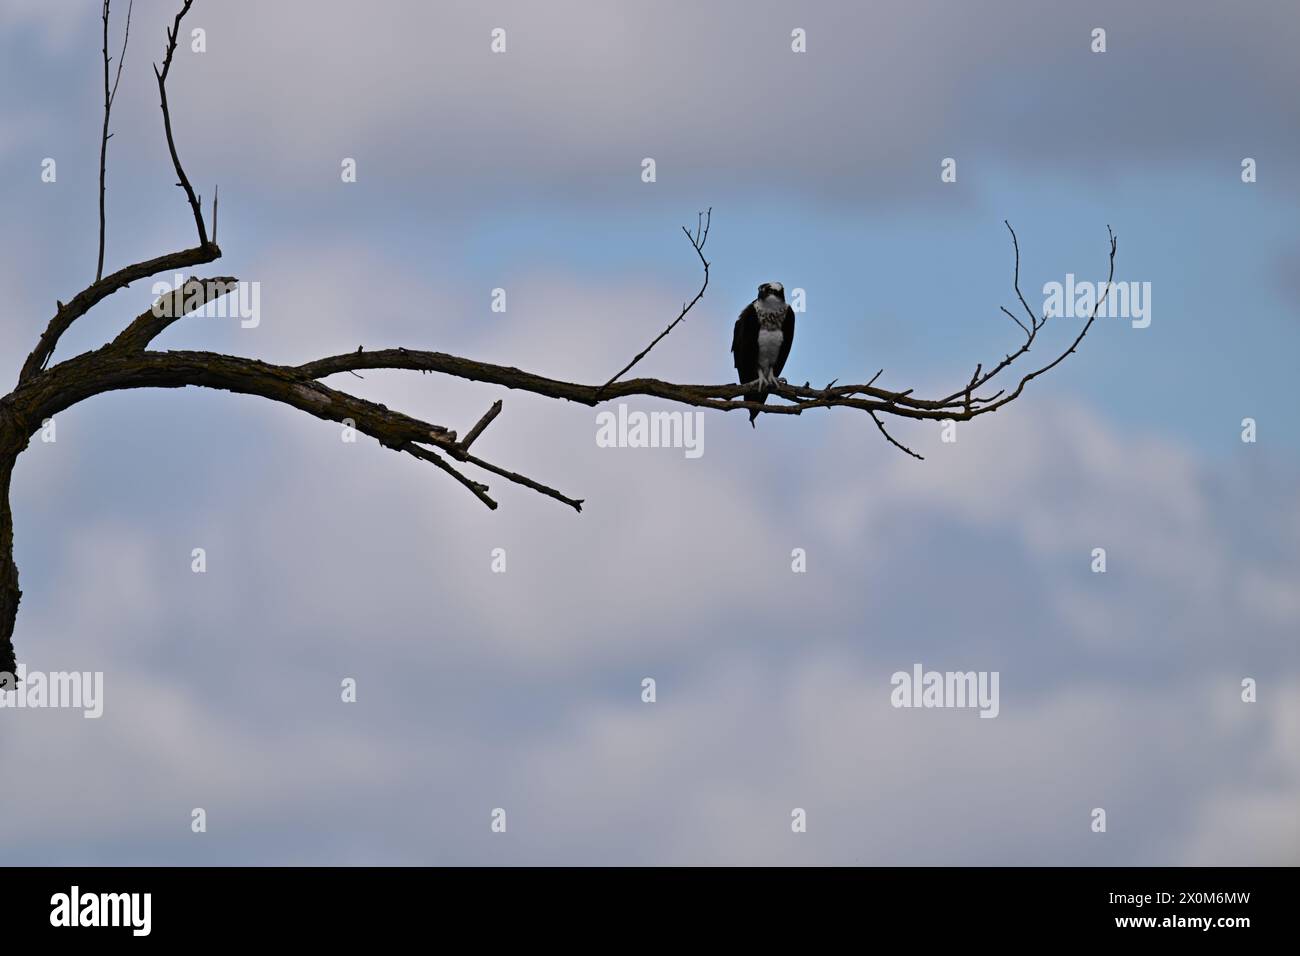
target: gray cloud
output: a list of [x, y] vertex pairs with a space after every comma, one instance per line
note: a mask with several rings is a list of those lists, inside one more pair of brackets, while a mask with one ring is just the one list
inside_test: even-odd
[[[356, 156], [372, 199], [388, 179], [421, 184], [403, 198], [433, 211], [478, 206], [504, 195], [627, 198], [644, 155], [657, 158], [663, 189], [687, 197], [704, 188], [716, 199], [719, 178], [735, 187], [792, 190], [841, 202], [851, 199], [925, 198], [937, 178], [939, 159], [956, 155], [984, 173], [1006, 165], [1052, 178], [1069, 171], [1118, 176], [1135, 161], [1176, 169], [1220, 169], [1231, 178], [1245, 154], [1275, 168], [1298, 147], [1293, 48], [1300, 26], [1287, 2], [1228, 7], [1206, 0], [1166, 8], [1110, 1], [1081, 10], [1018, 0], [976, 5], [893, 2], [854, 9], [839, 3], [664, 3], [648, 6], [577, 3], [383, 3], [230, 3], [196, 7], [191, 20], [208, 32], [208, 53], [183, 56], [174, 80], [186, 149], [224, 179], [237, 174], [250, 192], [319, 191], [337, 183], [339, 160]], [[127, 78], [117, 143], [135, 169], [166, 168], [156, 149], [157, 122], [144, 73]], [[7, 14], [19, 23], [44, 17], [42, 35], [60, 38], [56, 48], [89, 72], [96, 65], [69, 48], [67, 10], [45, 4], [46, 15], [20, 5]], [[158, 11], [141, 10], [134, 54], [146, 59], [160, 31]], [[1108, 29], [1108, 53], [1089, 53], [1090, 31], [1099, 25]], [[508, 53], [488, 52], [493, 27], [507, 29]], [[808, 53], [790, 53], [790, 30], [808, 31]]]
[[[106, 489], [129, 476], [139, 496], [110, 503], [115, 516], [81, 528], [37, 484], [58, 487], [99, 453], [83, 438], [110, 410], [92, 407], [72, 420], [63, 446], [19, 471], [20, 547], [39, 521], [62, 565], [34, 588], [22, 618], [28, 666], [106, 669], [107, 713], [100, 723], [52, 712], [24, 712], [3, 746], [7, 766], [23, 766], [5, 839], [15, 859], [260, 862], [1055, 863], [1295, 862], [1299, 850], [1282, 808], [1300, 795], [1294, 739], [1295, 659], [1284, 651], [1296, 610], [1238, 583], [1263, 573], [1252, 544], [1209, 518], [1232, 504], [1183, 450], [1118, 431], [1077, 408], [1048, 402], [963, 431], [955, 448], [916, 434], [930, 466], [851, 439], [853, 424], [826, 419], [791, 500], [775, 423], [756, 435], [731, 417], [711, 416], [706, 457], [595, 448], [593, 413], [513, 399], [484, 447], [593, 499], [581, 518], [521, 494], [502, 493], [509, 523], [459, 500], [459, 488], [371, 444], [343, 446], [331, 427], [225, 397], [192, 396], [199, 416], [234, 414], [239, 436], [190, 455], [188, 468], [202, 474], [227, 455], [248, 465], [221, 485], [169, 486], [126, 456], [99, 473]], [[892, 710], [888, 674], [912, 664], [1003, 671], [1002, 716]], [[385, 382], [386, 398], [428, 402], [434, 389], [468, 419], [483, 403], [411, 375]], [[502, 339], [536, 348], [540, 364], [564, 359], [537, 321], [496, 331]], [[497, 805], [511, 813], [510, 842], [491, 843], [486, 814]], [[617, 335], [593, 329], [598, 363], [622, 355]], [[1112, 553], [1106, 578], [1088, 572], [1089, 547], [1100, 541]], [[1108, 808], [1111, 833], [1098, 837], [1086, 829], [1092, 806]], [[208, 809], [213, 833], [188, 834], [189, 807]], [[189, 547], [209, 547], [210, 573], [189, 574]], [[1260, 704], [1236, 700], [1244, 675], [1261, 678]], [[340, 676], [359, 678], [360, 703], [338, 703]], [[811, 813], [806, 840], [787, 830], [793, 806]], [[1294, 489], [1254, 506], [1295, 514]], [[1291, 575], [1300, 565], [1293, 546], [1266, 574]], [[790, 547], [809, 551], [809, 574], [790, 574]], [[659, 704], [639, 703], [639, 680], [659, 680]], [[509, 572], [493, 576], [488, 552], [507, 547]], [[977, 573], [996, 544], [996, 575]], [[987, 597], [1009, 613], [989, 618], [981, 609]], [[188, 517], [160, 521], [177, 500]]]
[[[490, 514], [433, 469], [261, 400], [193, 391], [110, 395], [60, 415], [57, 445], [32, 444], [16, 472], [14, 500], [24, 592], [18, 644], [29, 668], [106, 671], [106, 716], [46, 711], [0, 712], [0, 759], [12, 769], [0, 834], [8, 862], [485, 863], [1298, 863], [1297, 628], [1300, 513], [1295, 467], [1272, 439], [1212, 457], [1131, 418], [1164, 387], [1114, 378], [1130, 402], [1111, 415], [1073, 393], [1068, 376], [1038, 380], [1025, 400], [941, 445], [935, 430], [900, 422], [898, 433], [929, 460], [903, 458], [853, 415], [706, 419], [705, 454], [596, 448], [594, 411], [431, 376], [371, 373], [335, 384], [463, 431], [498, 396], [506, 411], [479, 443], [480, 453], [589, 500], [583, 516], [493, 480], [503, 508]], [[602, 380], [659, 330], [698, 280], [680, 248], [621, 273], [595, 253], [661, 213], [599, 222], [569, 268], [548, 248], [503, 258], [519, 203], [612, 204], [644, 154], [658, 157], [674, 225], [681, 200], [730, 188], [739, 211], [819, 195], [839, 208], [886, 196], [923, 216], [939, 157], [955, 152], [995, 176], [1105, 176], [1109, 167], [1235, 169], [1242, 149], [1294, 152], [1294, 13], [1284, 4], [1185, 4], [1179, 19], [1117, 3], [1074, 13], [1040, 4], [737, 5], [445, 4], [200, 4], [211, 51], [175, 72], [182, 150], [197, 179], [222, 178], [224, 269], [262, 284], [263, 325], [195, 319], [176, 324], [160, 346], [217, 349], [284, 362], [386, 343], [446, 349], [579, 380]], [[32, 227], [1, 239], [0, 282], [16, 322], [0, 322], [0, 351], [22, 358], [59, 292], [87, 279], [95, 123], [93, 36], [64, 6], [8, 1], [0, 22], [39, 39], [0, 67], [51, 79], [0, 112], [0, 160], [22, 171], [15, 200]], [[184, 236], [146, 68], [124, 75], [110, 177], [112, 258], [155, 253]], [[800, 340], [842, 362], [881, 358], [893, 333], [913, 345], [918, 390], [964, 356], [958, 321], [889, 326], [875, 300], [837, 321], [813, 311]], [[915, 663], [1001, 671], [1001, 716], [891, 709], [888, 675]], [[715, 292], [644, 364], [647, 373], [708, 382], [728, 371], [725, 338], [735, 303]], [[141, 287], [113, 297], [60, 352], [93, 346], [148, 298]], [[1153, 366], [1184, 367], [1162, 319], [1148, 339], [1088, 339], [1104, 360], [1137, 340]], [[143, 67], [160, 37], [161, 9], [141, 6], [131, 62]], [[346, 154], [361, 158], [359, 193], [318, 203]], [[50, 153], [67, 172], [58, 190], [30, 189], [30, 155]], [[717, 281], [738, 284], [747, 265], [721, 232]], [[1109, 27], [1111, 53], [1085, 54], [1088, 28]], [[487, 55], [487, 29], [510, 29], [508, 57]], [[508, 282], [510, 312], [488, 313], [487, 289]], [[792, 25], [809, 29], [809, 55], [786, 52]], [[509, 836], [487, 832], [493, 806], [510, 810]], [[796, 245], [841, 242], [812, 221]], [[1088, 832], [1091, 807], [1108, 808], [1110, 833]], [[193, 806], [209, 810], [211, 833], [188, 832]], [[341, 677], [358, 678], [359, 703], [339, 703]], [[793, 806], [811, 814], [805, 837], [789, 834]], [[1244, 676], [1260, 680], [1259, 703], [1239, 702]], [[640, 679], [658, 679], [659, 703], [639, 702]], [[208, 549], [209, 573], [190, 574], [190, 550]], [[790, 573], [792, 548], [807, 549], [809, 573]], [[866, 292], [895, 258], [862, 268]], [[1097, 546], [1109, 551], [1106, 576], [1087, 568]], [[507, 549], [509, 572], [490, 573], [494, 547]], [[939, 259], [953, 247], [910, 238]]]

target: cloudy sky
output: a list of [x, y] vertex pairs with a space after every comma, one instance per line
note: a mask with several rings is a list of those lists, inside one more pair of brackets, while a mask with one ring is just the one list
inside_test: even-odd
[[[1006, 218], [1018, 229], [1027, 297], [1041, 302], [1043, 283], [1105, 279], [1108, 223], [1119, 237], [1116, 280], [1150, 284], [1150, 325], [1101, 318], [1077, 353], [1005, 409], [942, 440], [937, 425], [900, 422], [892, 430], [927, 459], [906, 458], [852, 410], [792, 417], [708, 414], [703, 451], [597, 447], [596, 411], [453, 379], [389, 371], [329, 383], [464, 432], [497, 397], [506, 410], [478, 443], [479, 453], [587, 500], [583, 514], [496, 480], [492, 513], [430, 466], [263, 399], [194, 390], [108, 394], [60, 415], [54, 444], [34, 441], [14, 473], [15, 550], [25, 592], [15, 642], [28, 671], [103, 671], [105, 712], [0, 709], [0, 861], [9, 863], [498, 864], [1294, 864], [1300, 862], [1300, 431], [1291, 384], [1300, 347], [1299, 11], [1293, 1], [1049, 4], [1037, 2], [389, 2], [198, 0], [185, 24], [206, 31], [206, 52], [180, 47], [168, 86], [180, 153], [199, 192], [221, 185], [220, 263], [201, 271], [260, 283], [261, 325], [194, 316], [156, 343], [295, 363], [361, 346], [437, 349], [577, 381], [601, 383], [659, 332], [699, 285], [698, 263], [677, 227], [713, 207], [708, 295], [638, 371], [674, 381], [730, 381], [730, 324], [764, 279], [807, 290], [788, 378], [861, 381], [940, 394], [1017, 345]], [[54, 308], [94, 278], [101, 81], [99, 3], [0, 0], [0, 356], [13, 377]], [[166, 154], [152, 73], [175, 2], [137, 0], [110, 140], [108, 269], [194, 244], [193, 227]], [[1000, 713], [891, 707], [892, 673], [924, 669], [1000, 673]], [[144, 283], [109, 298], [64, 338], [57, 359], [100, 345], [151, 301]], [[1078, 323], [1065, 317], [1036, 356], [1067, 344]], [[207, 573], [191, 573], [192, 549], [206, 549]], [[344, 157], [357, 160], [357, 183], [340, 181]], [[792, 809], [807, 811], [807, 833], [791, 832]]]

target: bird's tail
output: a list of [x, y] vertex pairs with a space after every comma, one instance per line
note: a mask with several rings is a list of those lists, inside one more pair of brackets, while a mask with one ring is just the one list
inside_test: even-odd
[[[745, 393], [744, 400], [752, 402], [765, 403], [767, 399], [767, 392], [763, 392]], [[751, 427], [755, 427], [755, 421], [760, 413], [755, 408], [748, 411]]]

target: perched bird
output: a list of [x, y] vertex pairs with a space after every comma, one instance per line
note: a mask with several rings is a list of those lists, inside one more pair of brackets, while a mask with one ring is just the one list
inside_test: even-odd
[[[757, 298], [743, 310], [735, 324], [731, 349], [741, 385], [757, 382], [761, 391], [744, 393], [745, 401], [765, 403], [767, 396], [766, 388], [785, 381], [779, 378], [789, 355], [794, 336], [795, 316], [793, 309], [785, 302], [783, 285], [779, 281], [760, 284]], [[753, 427], [759, 412], [750, 409], [750, 422]]]

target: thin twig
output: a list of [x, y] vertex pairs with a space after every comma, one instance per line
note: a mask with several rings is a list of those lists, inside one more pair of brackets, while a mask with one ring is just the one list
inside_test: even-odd
[[512, 472], [490, 463], [468, 453], [458, 453], [457, 447], [450, 447], [448, 451], [459, 459], [475, 465], [515, 483], [560, 501], [581, 512], [584, 499], [574, 499], [567, 496], [555, 489], [535, 481], [521, 474]]
[[158, 84], [161, 109], [163, 114], [165, 133], [169, 151], [179, 182], [177, 183], [184, 191], [193, 214], [201, 247], [209, 244], [199, 201], [182, 166], [175, 144], [166, 92], [166, 79], [172, 64], [180, 28], [181, 21], [192, 5], [193, 0], [184, 0], [183, 6], [176, 16], [172, 27], [167, 30], [168, 42], [163, 66], [160, 72], [155, 64], [154, 69]]
[[453, 476], [456, 480], [467, 488], [490, 509], [494, 510], [498, 507], [498, 503], [488, 495], [488, 486], [472, 480], [455, 468], [434, 452], [414, 443], [408, 443], [401, 448], [416, 457], [429, 462]]
[[1048, 364], [1022, 377], [1015, 390], [997, 402], [983, 407], [979, 411], [994, 411], [1018, 397], [1029, 382], [1060, 364], [1068, 355], [1073, 354], [1093, 324], [1110, 291], [1113, 282], [1114, 264], [1117, 246], [1117, 238], [1108, 224], [1108, 232], [1110, 245], [1108, 278], [1106, 284], [1106, 289], [1096, 302], [1088, 319], [1069, 347]]
[[486, 428], [501, 412], [503, 405], [502, 400], [497, 400], [481, 418], [459, 444], [462, 450], [466, 451]]
[[1031, 336], [1030, 330], [1012, 313], [1004, 307], [1000, 306], [1001, 311], [1014, 321], [1024, 332], [1028, 338]]
[[[940, 400], [944, 404], [959, 398], [968, 391], [982, 387], [1031, 349], [1039, 332], [1046, 326], [1049, 317], [1045, 314], [1041, 320], [1037, 319], [1024, 298], [1019, 286], [1020, 255], [1016, 233], [1007, 220], [1003, 220], [1012, 237], [1014, 254], [1013, 285], [1017, 295], [1030, 321], [1028, 328], [1006, 309], [1002, 308], [1003, 312], [1012, 317], [1026, 334], [1026, 339], [1019, 349], [1006, 355], [996, 366], [984, 373], [967, 387]], [[1113, 249], [1112, 251], [1111, 267], [1113, 273]]]
[[1026, 301], [1019, 287], [1019, 275], [1020, 255], [1017, 236], [1007, 219], [1003, 221], [1011, 234], [1015, 256], [1015, 263], [1013, 277], [1013, 283], [1017, 296], [1030, 320], [1031, 327], [1036, 328], [1041, 327], [1042, 322], [1036, 319], [1035, 314]]
[[105, 253], [106, 229], [105, 197], [106, 193], [106, 157], [108, 140], [113, 135], [109, 132], [110, 114], [120, 80], [128, 42], [133, 0], [129, 3], [121, 53], [118, 59], [117, 72], [111, 87], [109, 83], [109, 67], [108, 44], [110, 0], [104, 0], [102, 9], [103, 23], [104, 113], [101, 141], [99, 180], [99, 240], [95, 282], [99, 282], [102, 278]]
[[919, 454], [902, 444], [892, 437], [887, 430], [875, 411], [871, 411], [870, 415], [883, 436], [892, 444], [906, 453], [920, 460], [924, 460], [924, 456]]
[[703, 282], [699, 290], [689, 304], [684, 304], [678, 316], [643, 350], [602, 386], [602, 391], [614, 383], [646, 356], [649, 352], [681, 322], [704, 294], [708, 286], [710, 264], [705, 258], [703, 252], [711, 223], [711, 207], [704, 213], [697, 213], [697, 228], [694, 234], [684, 225], [682, 230], [686, 235], [703, 266]]

